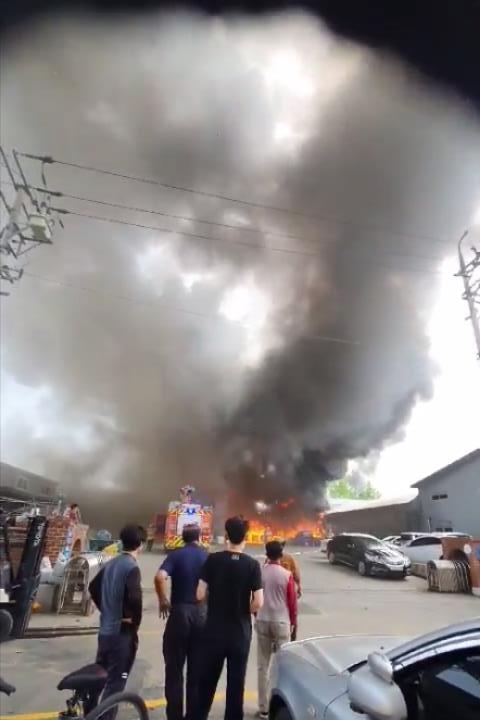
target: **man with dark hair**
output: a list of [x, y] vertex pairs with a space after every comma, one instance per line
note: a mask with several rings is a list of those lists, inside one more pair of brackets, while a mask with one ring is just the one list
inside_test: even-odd
[[[168, 720], [191, 720], [198, 701], [199, 673], [202, 660], [202, 634], [206, 617], [206, 606], [197, 601], [196, 592], [202, 568], [208, 556], [207, 552], [199, 546], [200, 528], [196, 525], [185, 525], [181, 535], [186, 546], [169, 554], [154, 578], [155, 586], [159, 602], [160, 617], [168, 618], [163, 639], [163, 651], [165, 663], [165, 692], [167, 704], [166, 712]], [[185, 663], [187, 661], [186, 707], [186, 716], [183, 712], [184, 684], [183, 675]], [[169, 577], [171, 581], [171, 596], [168, 600], [167, 583]]]
[[266, 544], [267, 561], [262, 570], [262, 574], [264, 594], [264, 604], [257, 616], [256, 627], [258, 642], [257, 648], [258, 656], [258, 688], [259, 714], [260, 718], [268, 719], [268, 672], [271, 656], [284, 644], [290, 640], [292, 629], [297, 625], [297, 593], [294, 578], [291, 572], [282, 567], [281, 563], [283, 548], [282, 542], [276, 541], [271, 541]]
[[[142, 617], [142, 595], [140, 571], [137, 562], [137, 557], [145, 540], [145, 531], [137, 525], [127, 525], [121, 530], [120, 535], [123, 552], [105, 564], [89, 585], [89, 592], [100, 613], [100, 628], [98, 638], [98, 649], [96, 662], [107, 670], [108, 676], [102, 699], [123, 690], [134, 662], [138, 646], [138, 631]], [[106, 720], [112, 720], [116, 715], [116, 709], [101, 716]]]
[[263, 603], [263, 595], [260, 565], [256, 560], [244, 554], [245, 538], [248, 531], [248, 523], [240, 517], [227, 519], [225, 526], [228, 550], [209, 555], [203, 568], [196, 596], [200, 602], [208, 597], [208, 611], [205, 632], [202, 681], [200, 687], [198, 707], [194, 720], [207, 720], [224, 663], [227, 662], [227, 680], [225, 720], [243, 720], [243, 701], [246, 670], [252, 635], [251, 615], [259, 611]]

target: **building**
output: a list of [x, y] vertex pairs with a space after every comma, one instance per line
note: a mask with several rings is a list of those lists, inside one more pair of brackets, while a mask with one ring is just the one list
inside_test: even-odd
[[413, 492], [403, 498], [351, 503], [346, 507], [333, 508], [326, 513], [327, 523], [333, 532], [364, 532], [380, 537], [398, 534], [403, 531], [418, 531], [429, 532], [454, 531], [465, 532], [480, 539], [480, 448], [465, 456], [412, 485]]
[[413, 491], [398, 499], [383, 499], [372, 501], [348, 501], [348, 505], [333, 508], [326, 513], [327, 525], [333, 533], [350, 532], [368, 533], [380, 538], [397, 534], [403, 531], [416, 530], [420, 521], [417, 503], [417, 492]]
[[412, 487], [418, 489], [418, 502], [421, 524], [419, 529], [427, 531], [459, 531], [468, 533], [476, 537], [480, 537], [480, 449], [477, 449], [416, 483]]
[[39, 475], [29, 472], [17, 467], [2, 462], [0, 465], [0, 501], [4, 508], [18, 506], [21, 504], [51, 505], [58, 504], [62, 497], [57, 483]]

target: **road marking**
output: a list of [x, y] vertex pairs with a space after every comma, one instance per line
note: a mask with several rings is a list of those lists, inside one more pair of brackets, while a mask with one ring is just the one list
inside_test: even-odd
[[[55, 711], [49, 711], [32, 713], [0, 715], [0, 720], [54, 720], [58, 718], [59, 710]], [[149, 710], [157, 709], [166, 707], [166, 701], [163, 697], [158, 699], [150, 699], [145, 701], [146, 705]], [[244, 695], [245, 700], [257, 700], [257, 692], [246, 691]], [[218, 702], [225, 699], [225, 693], [217, 693], [214, 698], [214, 702]]]

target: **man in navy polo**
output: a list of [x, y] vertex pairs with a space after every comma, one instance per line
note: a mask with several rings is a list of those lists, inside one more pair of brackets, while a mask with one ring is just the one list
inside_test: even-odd
[[[165, 688], [167, 720], [192, 720], [197, 703], [199, 678], [202, 653], [202, 634], [206, 619], [206, 605], [197, 601], [196, 592], [202, 569], [209, 553], [199, 546], [200, 528], [196, 525], [187, 525], [183, 528], [182, 537], [186, 546], [169, 554], [155, 576], [155, 587], [159, 601], [159, 617], [168, 618], [163, 639], [163, 651], [165, 663]], [[185, 663], [187, 661], [186, 714], [183, 714], [183, 672]], [[167, 591], [167, 579], [171, 578], [171, 592], [169, 601]]]

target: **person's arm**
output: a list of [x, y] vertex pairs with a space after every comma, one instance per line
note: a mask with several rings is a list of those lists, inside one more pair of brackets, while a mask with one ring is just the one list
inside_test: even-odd
[[289, 613], [290, 623], [292, 630], [297, 626], [297, 591], [295, 581], [293, 575], [294, 574], [290, 574], [289, 580], [287, 586], [286, 593], [286, 597], [288, 609]]
[[200, 579], [197, 588], [196, 594], [196, 598], [198, 602], [202, 602], [206, 600], [208, 593], [208, 584], [202, 579]]
[[142, 599], [141, 576], [139, 568], [136, 566], [127, 574], [125, 589], [125, 608], [128, 612], [128, 616], [125, 620], [130, 621], [137, 631], [142, 621]]
[[292, 555], [292, 560], [293, 566], [292, 573], [293, 579], [296, 585], [297, 591], [297, 597], [300, 598], [302, 593], [301, 588], [301, 583], [300, 572], [299, 567], [296, 561]]
[[208, 593], [208, 586], [209, 586], [212, 561], [212, 556], [209, 556], [204, 563], [201, 570], [199, 582], [197, 588], [196, 594], [196, 598], [198, 602], [203, 602], [206, 600]]
[[102, 581], [103, 579], [104, 568], [99, 571], [90, 583], [88, 589], [91, 597], [95, 605], [100, 612], [101, 610]]
[[161, 568], [154, 577], [154, 584], [159, 603], [159, 613], [163, 620], [167, 618], [171, 608], [171, 606], [167, 591], [168, 575], [166, 571]]
[[171, 605], [167, 590], [168, 577], [172, 577], [175, 562], [174, 558], [174, 554], [167, 556], [154, 578], [154, 584], [159, 602], [159, 615], [164, 619], [166, 619], [171, 609]]
[[251, 594], [252, 592], [250, 607], [251, 614], [257, 614], [262, 607], [264, 600], [262, 576], [260, 564], [256, 561], [254, 561], [251, 583]]

